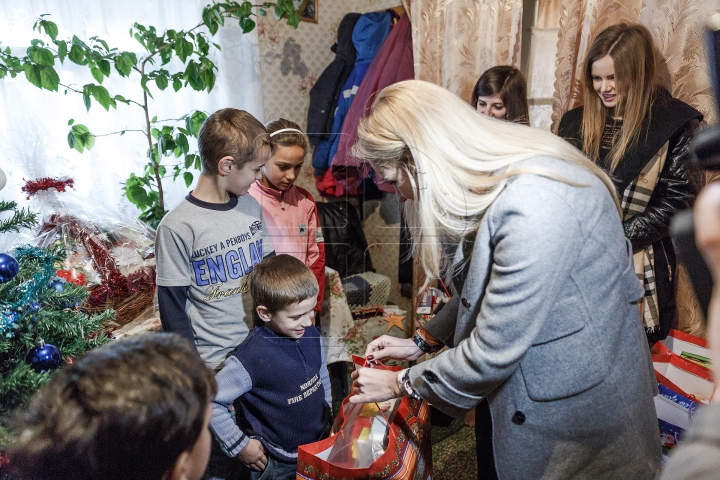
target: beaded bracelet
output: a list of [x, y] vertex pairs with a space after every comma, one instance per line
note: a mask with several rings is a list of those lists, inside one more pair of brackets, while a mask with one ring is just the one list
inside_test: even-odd
[[398, 372], [397, 380], [399, 389], [404, 394], [402, 395], [407, 396], [416, 400], [420, 400], [421, 398], [412, 386], [409, 377], [409, 369], [405, 369]]
[[443, 345], [440, 343], [436, 345], [432, 345], [426, 341], [425, 337], [421, 333], [419, 329], [412, 337], [412, 341], [418, 346], [419, 349], [425, 353], [434, 353], [442, 349]]

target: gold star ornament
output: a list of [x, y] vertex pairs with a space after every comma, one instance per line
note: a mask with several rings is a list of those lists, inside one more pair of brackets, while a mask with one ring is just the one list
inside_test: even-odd
[[392, 327], [396, 327], [404, 331], [404, 327], [402, 322], [405, 316], [401, 316], [394, 313], [390, 315], [383, 318], [388, 324], [387, 330], [389, 331]]

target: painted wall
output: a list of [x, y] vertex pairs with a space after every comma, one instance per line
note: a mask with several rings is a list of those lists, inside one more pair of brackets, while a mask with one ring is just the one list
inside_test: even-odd
[[[318, 0], [317, 23], [303, 22], [295, 29], [270, 17], [263, 17], [258, 24], [258, 30], [265, 122], [280, 117], [297, 122], [304, 131], [306, 125], [310, 90], [319, 76], [336, 55], [330, 49], [334, 42], [340, 22], [347, 13], [353, 12], [364, 13], [399, 6], [401, 0]], [[397, 280], [399, 225], [399, 210], [394, 196], [386, 196], [383, 200], [366, 204], [364, 229], [370, 248], [373, 264], [377, 272], [390, 277], [392, 286], [389, 300], [409, 311], [410, 301], [400, 295]], [[298, 185], [309, 190], [318, 202], [320, 198], [315, 187], [310, 155], [308, 153]]]

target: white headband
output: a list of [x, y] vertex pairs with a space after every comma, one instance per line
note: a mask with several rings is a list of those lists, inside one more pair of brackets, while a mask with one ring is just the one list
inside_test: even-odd
[[285, 132], [296, 132], [302, 135], [303, 135], [303, 132], [297, 129], [293, 128], [284, 128], [270, 134], [269, 136], [272, 137], [277, 134]]

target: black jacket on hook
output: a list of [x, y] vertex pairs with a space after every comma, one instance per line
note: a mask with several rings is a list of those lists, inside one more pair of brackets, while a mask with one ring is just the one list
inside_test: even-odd
[[335, 111], [342, 88], [353, 68], [355, 61], [356, 53], [352, 38], [354, 27], [361, 15], [357, 13], [349, 13], [342, 20], [339, 27], [337, 37], [337, 43], [331, 47], [336, 54], [335, 58], [319, 77], [310, 92], [310, 101], [306, 131], [311, 144], [316, 145], [322, 140], [328, 140], [332, 127]]

